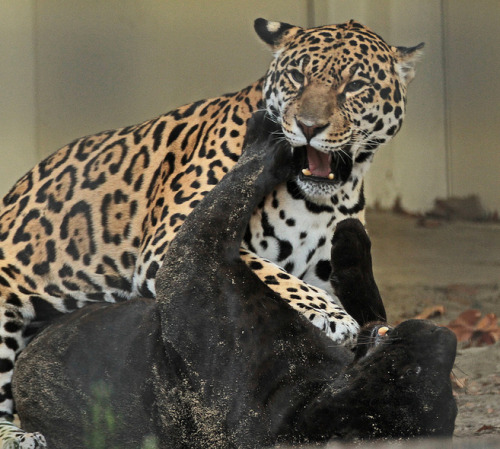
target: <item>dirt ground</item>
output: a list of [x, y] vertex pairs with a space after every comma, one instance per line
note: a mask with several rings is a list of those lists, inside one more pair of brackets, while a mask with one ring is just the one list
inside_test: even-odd
[[[372, 240], [374, 271], [389, 318], [392, 323], [415, 317], [429, 307], [444, 306], [444, 314], [431, 319], [437, 323], [446, 325], [467, 310], [478, 309], [482, 316], [492, 313], [500, 318], [500, 224], [454, 222], [422, 222], [415, 218], [398, 216], [393, 214], [373, 212], [367, 216], [368, 227]], [[459, 346], [453, 374], [456, 379], [455, 392], [459, 411], [456, 422], [453, 447], [490, 447], [500, 448], [500, 342], [482, 347], [466, 347], [468, 342], [461, 342]]]

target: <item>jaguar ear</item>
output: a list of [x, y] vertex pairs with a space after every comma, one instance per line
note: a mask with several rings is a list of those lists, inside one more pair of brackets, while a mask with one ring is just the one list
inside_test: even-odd
[[254, 23], [254, 28], [259, 37], [267, 44], [269, 45], [274, 52], [279, 51], [287, 40], [294, 35], [302, 28], [282, 22], [269, 21], [262, 18], [257, 18]]
[[425, 45], [423, 42], [413, 47], [395, 47], [396, 59], [396, 69], [402, 81], [407, 86], [415, 76], [415, 66], [418, 61], [423, 53], [421, 50]]

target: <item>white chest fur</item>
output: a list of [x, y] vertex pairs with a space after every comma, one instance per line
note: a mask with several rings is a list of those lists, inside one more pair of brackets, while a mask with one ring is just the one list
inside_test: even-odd
[[270, 260], [282, 267], [288, 272], [315, 286], [334, 294], [329, 281], [331, 270], [330, 263], [331, 241], [337, 223], [346, 218], [354, 216], [363, 220], [364, 200], [361, 185], [356, 186], [352, 189], [341, 189], [325, 203], [320, 205], [308, 201], [301, 196], [293, 184], [281, 185], [266, 198], [254, 212], [245, 240], [246, 246], [260, 256]]

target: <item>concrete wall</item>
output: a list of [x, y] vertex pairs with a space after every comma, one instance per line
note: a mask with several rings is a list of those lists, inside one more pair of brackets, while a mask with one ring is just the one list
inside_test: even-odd
[[34, 88], [35, 62], [33, 25], [34, 17], [34, 1], [0, 1], [0, 141], [0, 194], [4, 193], [13, 185], [16, 180], [37, 162], [38, 158], [35, 139], [35, 94]]
[[253, 31], [253, 19], [260, 17], [308, 25], [307, 0], [247, 0], [241, 1], [221, 0], [206, 2], [195, 0], [105, 0], [0, 0], [0, 61], [0, 127], [2, 139], [0, 146], [0, 195], [5, 194], [15, 181], [39, 160], [75, 138], [99, 131], [137, 123], [156, 116], [182, 104], [242, 88], [264, 75], [271, 58], [269, 51]]
[[448, 122], [450, 190], [455, 195], [478, 194], [484, 204], [491, 210], [500, 211], [500, 84], [499, 80], [500, 68], [500, 0], [446, 0], [444, 4], [445, 21], [444, 31], [446, 46], [446, 89]]
[[171, 0], [160, 2], [153, 0], [20, 0], [0, 0], [0, 59], [0, 127], [1, 133], [0, 194], [5, 193], [15, 180], [40, 159], [74, 138], [102, 130], [140, 122], [188, 102], [241, 88], [262, 75], [271, 59], [268, 51], [255, 35], [252, 26], [253, 19], [259, 16], [303, 25], [336, 23], [355, 18], [369, 25], [394, 45], [413, 45], [425, 40], [425, 54], [409, 92], [408, 111], [405, 125], [393, 142], [380, 150], [367, 181], [369, 204], [390, 207], [399, 196], [404, 207], [412, 211], [428, 211], [436, 197], [477, 193], [489, 210], [500, 210], [500, 153], [495, 150], [499, 137], [499, 85], [495, 78], [499, 68], [500, 2], [496, 0], [355, 0], [258, 0], [230, 1]]

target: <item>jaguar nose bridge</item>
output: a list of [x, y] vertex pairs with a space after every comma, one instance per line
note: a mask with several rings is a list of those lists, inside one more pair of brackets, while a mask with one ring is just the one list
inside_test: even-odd
[[327, 125], [335, 108], [335, 98], [330, 89], [325, 89], [316, 88], [312, 89], [305, 89], [305, 90], [300, 100], [300, 106], [296, 118], [298, 123], [300, 123], [302, 127], [315, 128], [323, 127]]

